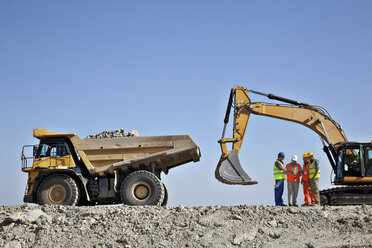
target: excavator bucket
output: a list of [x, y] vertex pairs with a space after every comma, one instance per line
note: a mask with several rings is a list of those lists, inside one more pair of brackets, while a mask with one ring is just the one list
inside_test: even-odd
[[222, 155], [216, 169], [215, 174], [216, 179], [223, 183], [227, 184], [231, 184], [250, 185], [257, 184], [258, 182], [251, 179], [248, 175], [243, 169], [241, 165], [239, 160], [238, 153], [236, 152], [231, 152], [229, 156], [225, 159]]

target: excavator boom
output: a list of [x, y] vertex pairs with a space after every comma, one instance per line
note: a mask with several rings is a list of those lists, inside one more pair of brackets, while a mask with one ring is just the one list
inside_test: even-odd
[[[220, 181], [227, 184], [233, 184], [250, 185], [258, 183], [251, 179], [241, 166], [238, 155], [242, 145], [249, 120], [250, 114], [260, 115], [280, 119], [297, 123], [307, 127], [319, 135], [324, 146], [324, 149], [334, 170], [336, 166], [336, 152], [333, 145], [339, 142], [348, 142], [346, 136], [341, 127], [329, 114], [324, 108], [296, 101], [271, 94], [262, 93], [257, 91], [249, 90], [244, 87], [239, 86], [231, 89], [230, 96], [224, 121], [224, 125], [222, 137], [218, 142], [220, 143], [222, 155], [221, 156], [215, 172], [215, 177]], [[249, 92], [267, 97], [270, 99], [287, 103], [285, 104], [273, 104], [258, 102], [252, 102], [249, 96]], [[232, 107], [234, 109], [233, 134], [233, 138], [224, 138], [226, 127], [229, 121], [230, 111]], [[227, 149], [227, 143], [232, 143], [232, 150]]]

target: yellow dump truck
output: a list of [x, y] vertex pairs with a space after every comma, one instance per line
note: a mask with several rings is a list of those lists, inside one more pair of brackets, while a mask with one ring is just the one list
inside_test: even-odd
[[102, 139], [81, 139], [74, 133], [57, 134], [44, 129], [33, 129], [33, 136], [41, 141], [36, 145], [25, 145], [22, 150], [22, 171], [28, 173], [28, 179], [24, 198], [24, 202], [43, 204], [74, 205], [116, 204], [121, 203], [132, 205], [167, 205], [168, 195], [165, 185], [161, 182], [161, 172], [167, 174], [170, 169], [186, 163], [199, 161], [201, 156], [199, 148], [188, 135], [110, 138]]

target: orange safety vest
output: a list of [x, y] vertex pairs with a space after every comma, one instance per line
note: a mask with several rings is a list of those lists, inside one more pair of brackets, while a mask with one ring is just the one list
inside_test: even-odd
[[289, 171], [293, 171], [291, 172], [295, 173], [299, 175], [288, 174], [287, 177], [287, 181], [290, 182], [295, 181], [299, 182], [300, 180], [300, 174], [299, 176], [300, 170], [300, 164], [295, 163], [294, 168], [292, 163], [288, 163], [286, 166], [286, 169]]
[[310, 166], [311, 164], [308, 160], [303, 166], [303, 180], [304, 182], [308, 182], [309, 180]]

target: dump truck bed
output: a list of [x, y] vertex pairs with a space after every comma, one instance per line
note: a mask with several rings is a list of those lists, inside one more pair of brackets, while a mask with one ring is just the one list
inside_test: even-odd
[[102, 174], [112, 173], [116, 170], [126, 171], [131, 170], [136, 170], [149, 167], [156, 170], [160, 170], [166, 173], [172, 168], [192, 161], [196, 162], [200, 160], [200, 152], [198, 147], [188, 135], [175, 135], [173, 136], [130, 137], [124, 138], [92, 139], [88, 139], [80, 140], [74, 144], [78, 151], [85, 153], [86, 156], [94, 169], [95, 173]]

